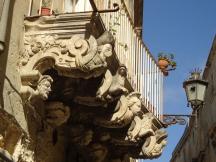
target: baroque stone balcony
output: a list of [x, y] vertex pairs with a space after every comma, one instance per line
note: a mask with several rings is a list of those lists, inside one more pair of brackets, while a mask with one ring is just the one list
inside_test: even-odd
[[[135, 34], [129, 40], [130, 35], [124, 37], [129, 50], [125, 51], [119, 39], [124, 32], [120, 25], [115, 33], [109, 29], [110, 13], [101, 15], [97, 12], [87, 12], [71, 13], [46, 16], [29, 16], [25, 18], [24, 26], [23, 48], [20, 53], [20, 61], [19, 66], [22, 85], [20, 91], [27, 110], [31, 111], [31, 115], [27, 115], [31, 138], [35, 148], [35, 156], [38, 161], [42, 159], [47, 162], [62, 161], [121, 161], [128, 157], [150, 159], [160, 156], [163, 148], [166, 144], [167, 132], [163, 130], [164, 126], [161, 120], [162, 111], [159, 111], [157, 106], [161, 105], [162, 83], [162, 74], [153, 58], [145, 47], [141, 40], [134, 31], [129, 21], [124, 18], [120, 18], [122, 22], [129, 25], [125, 32], [128, 30]], [[120, 10], [121, 14], [124, 13], [127, 19], [126, 10]], [[36, 130], [41, 130], [38, 134]]]

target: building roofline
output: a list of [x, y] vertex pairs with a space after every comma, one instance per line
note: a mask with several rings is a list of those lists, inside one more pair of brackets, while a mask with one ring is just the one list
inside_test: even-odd
[[174, 160], [182, 148], [184, 144], [186, 141], [186, 140], [188, 137], [189, 136], [194, 124], [194, 119], [193, 121], [191, 117], [190, 120], [191, 119], [189, 124], [190, 125], [186, 127], [182, 136], [175, 148], [172, 154], [172, 157], [170, 161], [171, 162]]
[[209, 71], [210, 68], [212, 64], [212, 60], [214, 59], [212, 59], [216, 54], [216, 34], [215, 34], [212, 45], [210, 50], [209, 55], [206, 62], [205, 68], [203, 74], [203, 78], [206, 79], [208, 75]]

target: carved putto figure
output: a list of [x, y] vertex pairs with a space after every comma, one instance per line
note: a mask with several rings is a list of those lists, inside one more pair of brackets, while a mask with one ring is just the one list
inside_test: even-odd
[[[107, 67], [108, 58], [112, 56], [113, 51], [114, 39], [110, 32], [106, 31], [96, 40], [92, 34], [87, 40], [77, 35], [73, 35], [70, 39], [62, 39], [55, 35], [43, 35], [29, 36], [25, 36], [24, 49], [20, 53], [20, 63], [19, 65], [22, 70], [30, 71], [33, 70], [38, 70], [42, 73], [50, 68], [55, 68], [61, 75], [63, 74], [68, 76], [77, 78], [79, 77], [87, 79], [93, 77], [97, 77], [106, 71]], [[74, 73], [70, 71], [74, 69]]]

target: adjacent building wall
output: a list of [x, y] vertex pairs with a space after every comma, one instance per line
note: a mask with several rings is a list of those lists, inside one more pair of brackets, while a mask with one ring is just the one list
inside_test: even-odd
[[20, 97], [19, 91], [20, 87], [20, 78], [19, 74], [18, 63], [19, 54], [21, 47], [20, 49], [20, 45], [24, 44], [22, 42], [23, 34], [23, 30], [24, 14], [26, 13], [28, 6], [28, 0], [15, 0], [17, 1], [12, 1], [10, 7], [9, 20], [7, 26], [7, 33], [6, 44], [5, 42], [6, 47], [5, 51], [0, 56], [0, 109], [3, 109], [10, 114], [13, 115], [23, 129], [27, 131], [27, 127], [25, 118], [23, 110], [22, 101]]
[[204, 107], [198, 110], [197, 127], [196, 126], [195, 118], [191, 119], [189, 125], [186, 129], [184, 134], [173, 153], [172, 157], [171, 162], [215, 162], [216, 156], [216, 142], [215, 144], [216, 138], [216, 107], [215, 109], [216, 101], [216, 46], [216, 37], [215, 37], [209, 56], [207, 62], [205, 70], [203, 75], [203, 79], [207, 80], [209, 83], [206, 94]]

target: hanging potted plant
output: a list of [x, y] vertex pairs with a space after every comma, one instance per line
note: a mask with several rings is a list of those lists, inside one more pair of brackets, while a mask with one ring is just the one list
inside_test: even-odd
[[174, 59], [174, 55], [172, 54], [166, 54], [161, 52], [161, 53], [158, 54], [158, 65], [159, 67], [162, 71], [165, 76], [168, 76], [169, 72], [168, 74], [168, 71], [175, 70], [177, 65], [175, 61], [172, 59]]
[[41, 16], [50, 16], [51, 14], [51, 8], [50, 10], [51, 6], [51, 0], [42, 0], [41, 11]]

